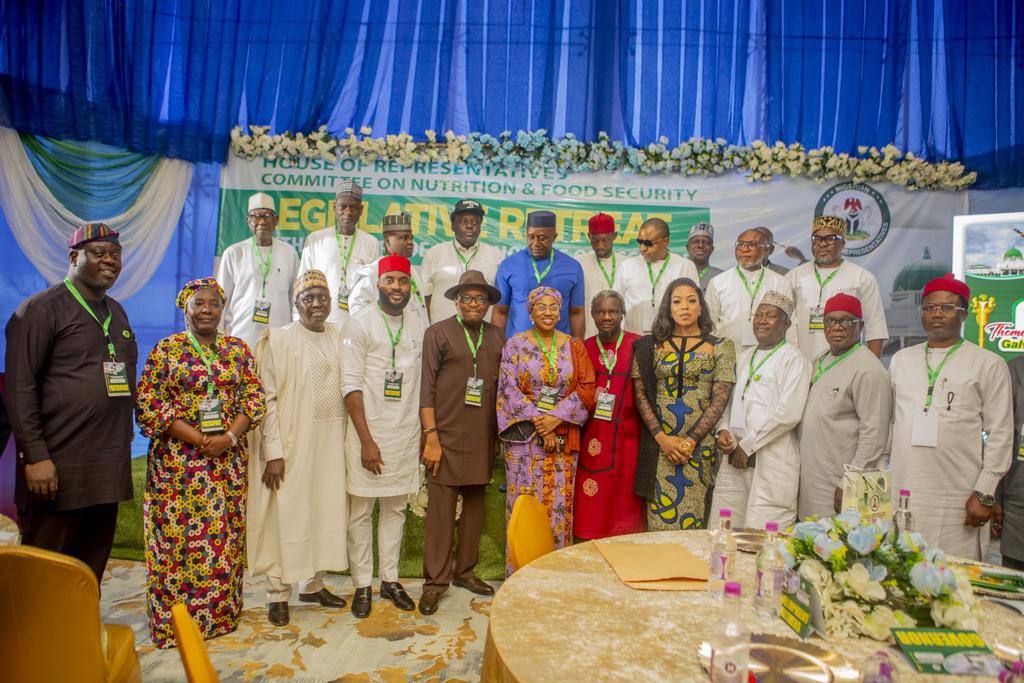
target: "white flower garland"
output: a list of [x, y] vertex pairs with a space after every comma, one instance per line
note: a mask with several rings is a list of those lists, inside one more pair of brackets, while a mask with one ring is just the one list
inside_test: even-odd
[[962, 191], [975, 183], [978, 174], [968, 171], [958, 162], [928, 162], [910, 152], [904, 153], [891, 144], [881, 148], [859, 146], [857, 155], [835, 152], [830, 146], [807, 150], [800, 144], [754, 142], [748, 146], [731, 145], [722, 139], [693, 138], [669, 148], [667, 137], [643, 147], [632, 147], [611, 139], [602, 131], [595, 142], [581, 142], [572, 133], [560, 138], [548, 138], [546, 130], [505, 132], [496, 137], [482, 132], [459, 136], [448, 130], [440, 141], [435, 131], [425, 131], [426, 142], [416, 142], [408, 132], [373, 138], [371, 128], [346, 129], [344, 136], [336, 137], [323, 126], [313, 133], [269, 134], [269, 126], [250, 126], [248, 132], [237, 126], [231, 133], [231, 152], [248, 159], [265, 158], [319, 157], [332, 161], [342, 158], [395, 160], [405, 168], [417, 162], [444, 161], [457, 164], [498, 166], [510, 170], [564, 170], [572, 172], [626, 171], [641, 175], [676, 173], [688, 176], [712, 177], [731, 172], [744, 173], [750, 182], [766, 182], [777, 176], [806, 177], [820, 183], [833, 178], [850, 178], [857, 182], [888, 182], [911, 189]]

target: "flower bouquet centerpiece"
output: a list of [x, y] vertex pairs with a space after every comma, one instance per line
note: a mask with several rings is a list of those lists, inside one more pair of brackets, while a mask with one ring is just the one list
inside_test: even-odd
[[968, 575], [947, 561], [939, 548], [928, 548], [920, 534], [895, 530], [890, 520], [862, 521], [859, 512], [849, 511], [833, 517], [796, 523], [782, 550], [786, 566], [808, 580], [818, 593], [828, 637], [866, 637], [885, 641], [894, 627], [942, 627], [976, 630], [978, 626], [978, 609]]

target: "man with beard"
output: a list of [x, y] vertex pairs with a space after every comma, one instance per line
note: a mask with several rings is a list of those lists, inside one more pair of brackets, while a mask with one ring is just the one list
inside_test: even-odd
[[343, 448], [347, 419], [342, 393], [341, 325], [327, 322], [332, 306], [328, 278], [318, 270], [308, 270], [295, 285], [295, 303], [301, 320], [264, 333], [256, 348], [256, 358], [266, 393], [266, 414], [254, 437], [250, 456], [247, 531], [248, 568], [253, 576], [268, 576], [268, 620], [279, 627], [289, 623], [288, 602], [293, 582], [301, 582], [299, 600], [334, 608], [344, 608], [346, 601], [330, 592], [324, 584], [326, 572], [348, 569], [347, 540], [347, 497], [338, 493], [345, 488], [346, 474]]
[[351, 610], [358, 619], [370, 615], [373, 571], [372, 558], [372, 514], [375, 502], [379, 502], [378, 553], [381, 597], [391, 600], [401, 610], [414, 610], [415, 604], [398, 581], [398, 565], [408, 495], [418, 491], [420, 426], [419, 413], [423, 318], [407, 311], [412, 291], [409, 260], [402, 255], [391, 255], [378, 261], [377, 303], [352, 314], [343, 331], [342, 342], [344, 362], [342, 388], [349, 417], [345, 445], [347, 465], [347, 490], [350, 495], [349, 526], [349, 557], [354, 593]]
[[[599, 213], [588, 220], [588, 236], [592, 251], [576, 255], [577, 260], [580, 264], [584, 275], [586, 305], [591, 305], [593, 298], [598, 292], [613, 289], [617, 272], [618, 260], [613, 248], [617, 235], [614, 219], [609, 214]], [[598, 333], [592, 316], [587, 316], [584, 336], [588, 338]]]
[[18, 452], [15, 493], [24, 544], [67, 554], [86, 562], [100, 582], [113, 543], [119, 501], [132, 499], [131, 449], [137, 356], [136, 340], [122, 305], [107, 295], [122, 270], [122, 251], [118, 233], [100, 222], [79, 227], [68, 240], [70, 269], [64, 281], [24, 300], [6, 326], [7, 406]]

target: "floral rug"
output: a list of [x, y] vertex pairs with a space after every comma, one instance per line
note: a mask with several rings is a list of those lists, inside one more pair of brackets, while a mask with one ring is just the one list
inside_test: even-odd
[[[367, 619], [355, 619], [347, 609], [331, 610], [298, 601], [295, 592], [290, 605], [291, 623], [285, 627], [273, 627], [266, 619], [265, 587], [261, 579], [245, 581], [244, 608], [237, 632], [207, 641], [210, 656], [222, 682], [277, 680], [345, 683], [463, 681], [479, 680], [491, 600], [457, 588], [450, 589], [441, 600], [438, 612], [430, 616], [397, 610], [391, 603], [380, 599], [375, 586], [372, 614]], [[145, 683], [186, 680], [177, 649], [157, 650], [148, 636], [145, 595], [145, 564], [111, 559], [103, 582], [101, 607], [103, 622], [129, 624], [134, 630]], [[351, 602], [352, 590], [349, 577], [330, 575], [327, 582], [331, 590]], [[402, 580], [413, 599], [420, 598], [422, 579]]]

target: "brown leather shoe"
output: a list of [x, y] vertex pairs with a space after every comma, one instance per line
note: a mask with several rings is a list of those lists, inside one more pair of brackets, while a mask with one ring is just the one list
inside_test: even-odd
[[428, 589], [423, 592], [418, 607], [420, 612], [425, 615], [429, 615], [433, 614], [437, 611], [439, 599], [441, 597], [441, 593], [437, 591]]
[[313, 593], [299, 593], [299, 599], [303, 602], [315, 602], [324, 607], [337, 608], [344, 608], [347, 604], [346, 600], [332, 593], [326, 588], [322, 588], [318, 591]]
[[493, 596], [495, 591], [491, 586], [473, 574], [468, 581], [453, 580], [451, 584], [457, 587], [464, 588], [478, 595], [489, 596]]
[[399, 582], [386, 582], [382, 581], [379, 592], [382, 598], [390, 600], [397, 608], [406, 611], [412, 611], [416, 609], [416, 605]]
[[288, 603], [285, 601], [271, 602], [268, 605], [268, 621], [276, 626], [283, 626], [288, 625], [290, 620]]
[[368, 617], [371, 611], [372, 595], [372, 591], [371, 587], [362, 587], [356, 589], [352, 600], [351, 609], [352, 614], [357, 618], [364, 618]]

